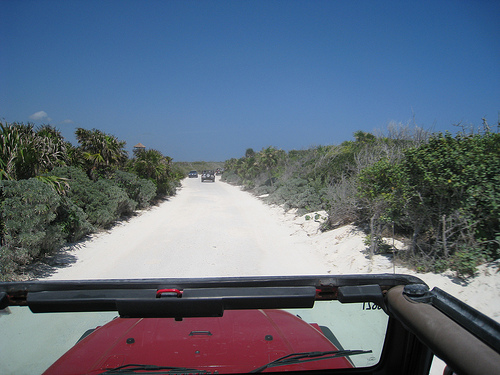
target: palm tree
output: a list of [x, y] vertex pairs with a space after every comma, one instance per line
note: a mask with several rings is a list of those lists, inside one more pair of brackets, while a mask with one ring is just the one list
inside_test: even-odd
[[115, 170], [124, 165], [128, 157], [128, 155], [124, 148], [127, 142], [123, 141], [119, 141], [115, 136], [107, 134], [97, 129], [89, 130], [78, 128], [75, 133], [82, 155], [85, 159], [86, 169], [88, 174], [92, 179], [96, 179], [100, 176], [109, 177]]
[[49, 125], [43, 125], [37, 129], [35, 134], [36, 138], [35, 143], [38, 153], [40, 169], [37, 174], [45, 170], [45, 171], [53, 169], [54, 167], [64, 165], [68, 159], [67, 150], [67, 143], [61, 133], [55, 128]]
[[136, 153], [136, 158], [134, 162], [133, 168], [137, 175], [142, 178], [151, 179], [157, 182], [163, 179], [167, 175], [169, 163], [169, 160], [164, 157], [161, 152], [153, 149], [147, 150], [141, 150]]
[[248, 148], [245, 153], [245, 157], [251, 157], [255, 156], [255, 152], [252, 148]]
[[35, 132], [33, 125], [20, 123], [4, 124], [0, 124], [0, 178], [14, 179], [18, 180], [33, 177], [50, 170], [59, 165], [64, 165], [67, 157], [66, 149], [66, 145], [62, 136], [56, 129], [48, 125], [43, 125]]
[[152, 180], [155, 184], [157, 188], [157, 195], [164, 195], [173, 194], [175, 191], [174, 184], [176, 177], [172, 170], [172, 158], [167, 156], [163, 156], [160, 151], [152, 149], [146, 150], [142, 149], [134, 152], [135, 158], [131, 161], [131, 165], [130, 169], [138, 175], [139, 177]]
[[256, 160], [257, 165], [263, 168], [267, 171], [270, 181], [271, 185], [273, 185], [272, 173], [272, 169], [277, 166], [280, 159], [284, 156], [284, 150], [279, 150], [271, 146], [260, 151], [257, 155], [257, 162]]
[[7, 124], [0, 123], [0, 170], [1, 168], [0, 177], [2, 179], [15, 179], [15, 163], [19, 155], [19, 149], [21, 141], [19, 133], [16, 128]]

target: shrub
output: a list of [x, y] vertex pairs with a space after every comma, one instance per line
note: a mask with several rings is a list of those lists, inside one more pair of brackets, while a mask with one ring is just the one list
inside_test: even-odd
[[137, 174], [139, 177], [150, 180], [155, 183], [157, 189], [156, 192], [156, 197], [160, 198], [161, 197], [173, 195], [176, 193], [176, 189], [180, 184], [180, 180], [185, 177], [183, 170], [178, 166], [172, 164], [172, 158], [167, 156], [163, 156], [161, 152], [153, 149], [147, 150], [138, 150], [134, 152], [135, 158], [128, 161], [128, 170]]
[[2, 187], [3, 199], [0, 210], [3, 226], [3, 240], [6, 245], [29, 249], [29, 255], [35, 257], [41, 253], [53, 250], [63, 244], [61, 228], [53, 222], [56, 218], [56, 211], [60, 203], [60, 197], [50, 186], [36, 179], [15, 181], [2, 181]]
[[134, 200], [137, 204], [137, 208], [145, 208], [149, 206], [151, 201], [156, 195], [156, 186], [152, 181], [140, 178], [135, 174], [122, 171], [117, 171], [113, 179], [120, 188], [124, 189], [130, 199]]
[[102, 227], [107, 227], [121, 217], [132, 214], [137, 204], [128, 197], [124, 190], [115, 185], [110, 180], [99, 180], [92, 184], [92, 188], [89, 192], [88, 199], [88, 203], [85, 210], [89, 216], [89, 219], [92, 224]]
[[94, 227], [88, 222], [86, 213], [71, 200], [64, 196], [61, 199], [61, 203], [57, 210], [57, 217], [56, 221], [60, 223], [66, 240], [69, 242], [74, 242], [81, 239], [94, 230]]
[[234, 185], [239, 185], [242, 183], [242, 179], [236, 172], [232, 171], [224, 171], [224, 172], [222, 175], [221, 180]]
[[322, 227], [322, 230], [334, 229], [336, 227], [359, 221], [360, 213], [357, 197], [357, 178], [348, 178], [342, 177], [338, 182], [328, 187], [326, 197], [328, 212], [328, 216], [327, 220]]
[[66, 178], [70, 188], [67, 193], [68, 198], [87, 215], [87, 219], [90, 224], [97, 227], [104, 227], [108, 226], [114, 221], [125, 215], [130, 215], [137, 206], [136, 202], [130, 199], [124, 189], [114, 185], [112, 181], [103, 179], [93, 182], [89, 178], [81, 169], [74, 167], [60, 167], [53, 170], [51, 174]]
[[[473, 274], [473, 270], [481, 261], [497, 259], [500, 255], [499, 244], [494, 240], [500, 224], [500, 145], [500, 134], [487, 132], [483, 134], [459, 134], [454, 137], [450, 133], [433, 135], [426, 144], [405, 150], [403, 158], [399, 163], [393, 164], [384, 159], [359, 173], [359, 196], [366, 212], [376, 221], [394, 221], [396, 226], [412, 234], [412, 251], [419, 251], [421, 256], [448, 261], [459, 274]], [[477, 251], [463, 249], [482, 249]]]
[[450, 261], [450, 268], [455, 271], [460, 277], [474, 276], [477, 270], [477, 266], [484, 262], [484, 255], [480, 248], [470, 248], [462, 247], [454, 253]]
[[50, 186], [36, 179], [15, 181], [2, 181], [2, 202], [0, 208], [0, 216], [2, 224], [2, 245], [0, 259], [0, 267], [3, 275], [13, 273], [19, 265], [25, 264], [38, 256], [58, 249], [64, 242], [64, 237], [61, 225], [56, 221], [57, 209], [60, 203], [60, 197]]
[[167, 180], [158, 183], [156, 192], [158, 197], [163, 197], [172, 196], [176, 194], [176, 188], [180, 186], [180, 182], [176, 180]]
[[284, 205], [285, 209], [295, 208], [299, 208], [299, 213], [303, 213], [322, 209], [322, 203], [319, 192], [309, 184], [308, 181], [300, 178], [294, 178], [282, 182], [278, 182], [276, 190], [267, 198], [268, 202], [275, 204]]

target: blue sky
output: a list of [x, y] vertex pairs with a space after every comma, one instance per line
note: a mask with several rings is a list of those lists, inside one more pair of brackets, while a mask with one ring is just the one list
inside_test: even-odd
[[58, 128], [69, 141], [75, 144], [74, 132], [77, 127], [96, 128], [127, 142], [127, 151], [139, 142], [179, 161], [220, 161], [243, 156], [247, 147], [258, 151], [270, 145], [286, 150], [338, 143], [351, 139], [355, 131], [385, 130], [390, 122], [406, 124], [414, 120], [418, 126], [435, 131], [457, 131], [456, 123], [480, 125], [484, 116], [492, 126], [498, 122], [500, 104], [500, 1], [424, 1], [291, 1], [130, 0], [0, 0], [0, 120], [10, 122], [48, 123]]

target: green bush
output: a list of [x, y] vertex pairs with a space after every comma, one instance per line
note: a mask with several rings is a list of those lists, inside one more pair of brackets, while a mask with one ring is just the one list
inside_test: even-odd
[[299, 208], [299, 213], [303, 213], [322, 209], [323, 207], [319, 192], [307, 182], [309, 181], [299, 178], [288, 179], [277, 183], [276, 189], [266, 200], [273, 204], [283, 205], [286, 209], [295, 208]]
[[120, 188], [124, 189], [130, 199], [134, 200], [137, 204], [137, 208], [141, 209], [149, 206], [152, 200], [156, 194], [156, 188], [155, 184], [151, 181], [146, 179], [141, 179], [136, 175], [132, 173], [121, 171], [116, 171], [115, 175], [113, 179], [114, 181]]
[[63, 242], [62, 230], [55, 222], [57, 209], [60, 203], [60, 197], [50, 186], [36, 179], [16, 181], [2, 181], [2, 202], [0, 210], [3, 226], [3, 240], [6, 245], [29, 249], [29, 255], [35, 257], [41, 253], [57, 249]]
[[240, 185], [242, 182], [242, 178], [235, 172], [230, 170], [228, 171], [224, 171], [221, 178], [222, 181], [235, 185]]
[[135, 209], [136, 203], [129, 198], [124, 190], [115, 185], [110, 180], [99, 180], [92, 184], [92, 188], [87, 196], [88, 200], [85, 211], [89, 216], [89, 221], [94, 225], [101, 227], [107, 227], [123, 216], [131, 215]]
[[0, 215], [2, 226], [2, 246], [0, 256], [0, 268], [3, 275], [14, 273], [18, 266], [26, 263], [42, 254], [51, 252], [59, 248], [64, 242], [64, 234], [61, 226], [56, 220], [58, 207], [60, 203], [60, 197], [50, 186], [36, 179], [15, 181], [1, 181], [2, 199], [0, 210]]
[[500, 134], [487, 132], [475, 134], [434, 134], [427, 143], [406, 150], [401, 162], [393, 164], [384, 159], [362, 171], [359, 176], [359, 195], [361, 204], [368, 216], [380, 222], [394, 221], [397, 228], [410, 233], [412, 240], [412, 251], [418, 251], [423, 256], [449, 263], [460, 275], [473, 274], [473, 270], [481, 261], [499, 259], [499, 243], [495, 240], [500, 223]]
[[86, 213], [71, 200], [65, 196], [61, 196], [61, 203], [57, 210], [57, 217], [56, 221], [61, 224], [66, 241], [71, 242], [78, 241], [93, 231], [94, 231], [94, 227], [88, 222]]
[[160, 151], [152, 149], [146, 150], [136, 150], [134, 153], [134, 158], [128, 161], [127, 166], [127, 170], [136, 174], [141, 178], [151, 180], [156, 186], [156, 197], [159, 198], [167, 196], [175, 195], [177, 186], [180, 186], [180, 182], [185, 176], [185, 175], [181, 167], [172, 164], [172, 158], [163, 155]]
[[180, 182], [177, 180], [164, 180], [166, 181], [159, 182], [157, 185], [157, 196], [160, 197], [165, 197], [172, 196], [176, 194], [176, 188], [180, 186]]
[[476, 273], [478, 266], [485, 261], [483, 251], [479, 248], [470, 248], [462, 247], [455, 252], [451, 258], [450, 262], [450, 269], [456, 271], [458, 275], [463, 277], [472, 276]]
[[96, 181], [91, 181], [84, 171], [75, 167], [60, 167], [53, 170], [51, 174], [66, 178], [70, 188], [66, 194], [69, 199], [87, 215], [87, 219], [90, 224], [96, 227], [107, 227], [122, 216], [132, 214], [137, 205], [137, 203], [130, 199], [124, 189], [117, 186], [110, 180], [103, 179]]

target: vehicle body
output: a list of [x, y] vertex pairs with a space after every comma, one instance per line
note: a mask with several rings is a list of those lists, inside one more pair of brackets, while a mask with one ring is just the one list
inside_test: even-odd
[[188, 177], [191, 178], [197, 178], [198, 176], [198, 172], [194, 170], [192, 172], [191, 170], [188, 174]]
[[296, 276], [184, 279], [104, 280], [70, 281], [41, 281], [0, 283], [0, 308], [29, 307], [34, 316], [62, 313], [116, 311], [119, 316], [98, 327], [94, 326], [46, 370], [45, 374], [180, 373], [226, 373], [273, 372], [352, 374], [428, 374], [434, 353], [459, 374], [494, 374], [500, 367], [500, 325], [487, 317], [437, 288], [430, 290], [419, 278], [403, 275], [346, 275], [342, 276]]
[[202, 172], [201, 177], [201, 182], [208, 181], [206, 180], [210, 181], [215, 182], [215, 176], [214, 171], [210, 170], [206, 170]]
[[[213, 372], [215, 368], [221, 373], [240, 373], [255, 369], [255, 363], [266, 364], [273, 356], [314, 350], [329, 351], [339, 350], [322, 334], [320, 329], [285, 311], [275, 310], [250, 310], [228, 311], [220, 318], [188, 318], [181, 320], [158, 318], [117, 318], [86, 336], [48, 369], [44, 374], [70, 374], [75, 367], [83, 370], [87, 374], [97, 373], [128, 364], [146, 364], [154, 366], [161, 366], [186, 367]], [[291, 365], [289, 370], [312, 369], [348, 368], [353, 366], [345, 356], [328, 360], [312, 362], [302, 365]], [[240, 356], [251, 351], [252, 356]], [[236, 340], [234, 332], [238, 332]], [[112, 355], [108, 352], [112, 347]]]

